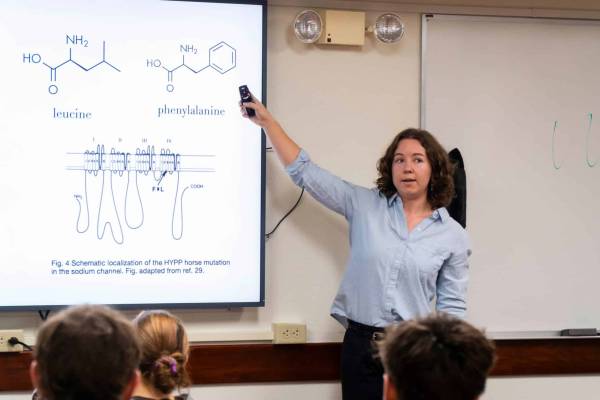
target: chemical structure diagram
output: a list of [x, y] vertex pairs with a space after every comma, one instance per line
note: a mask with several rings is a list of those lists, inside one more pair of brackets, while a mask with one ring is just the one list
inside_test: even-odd
[[167, 73], [167, 83], [166, 88], [167, 92], [173, 92], [175, 88], [173, 84], [173, 75], [175, 71], [184, 68], [195, 74], [197, 74], [205, 70], [209, 67], [217, 71], [221, 74], [224, 74], [236, 67], [236, 49], [223, 41], [209, 48], [208, 53], [209, 57], [208, 64], [195, 69], [186, 63], [185, 55], [193, 55], [198, 54], [198, 48], [193, 45], [185, 44], [180, 44], [179, 49], [182, 54], [182, 60], [180, 64], [172, 68], [166, 67], [160, 59], [155, 58], [146, 60], [146, 66], [149, 68], [163, 68]]
[[[76, 230], [80, 235], [90, 230], [90, 219], [96, 219], [96, 238], [101, 241], [109, 229], [113, 241], [119, 245], [124, 243], [123, 221], [129, 229], [139, 229], [144, 223], [144, 205], [141, 192], [165, 195], [164, 182], [172, 178], [171, 187], [175, 186], [171, 220], [171, 235], [174, 240], [180, 240], [183, 235], [183, 197], [188, 189], [204, 189], [203, 183], [193, 183], [181, 188], [180, 175], [184, 173], [212, 173], [216, 170], [211, 166], [215, 155], [182, 155], [163, 148], [157, 155], [154, 145], [136, 149], [134, 153], [118, 151], [114, 148], [107, 152], [104, 145], [98, 144], [96, 148], [79, 153], [67, 153], [68, 163], [67, 170], [80, 171], [83, 176], [83, 191], [74, 195], [78, 207]], [[90, 216], [90, 201], [96, 206], [94, 215]], [[126, 180], [125, 191], [117, 189], [124, 186], [125, 182], [116, 182], [120, 179]], [[90, 199], [92, 192], [97, 194], [99, 199]], [[90, 186], [92, 181], [96, 183], [95, 192]]]
[[23, 63], [30, 63], [37, 64], [41, 63], [49, 69], [51, 83], [48, 88], [48, 92], [52, 95], [58, 94], [57, 77], [57, 73], [58, 69], [69, 64], [72, 64], [84, 71], [88, 72], [102, 65], [106, 65], [116, 71], [121, 73], [120, 69], [108, 61], [106, 57], [106, 44], [104, 40], [102, 43], [102, 57], [98, 62], [88, 67], [83, 66], [82, 64], [73, 58], [73, 46], [84, 47], [88, 47], [89, 43], [87, 39], [82, 35], [72, 34], [74, 35], [66, 35], [66, 45], [70, 46], [69, 51], [68, 59], [60, 63], [53, 66], [43, 61], [41, 55], [38, 53], [23, 53]]

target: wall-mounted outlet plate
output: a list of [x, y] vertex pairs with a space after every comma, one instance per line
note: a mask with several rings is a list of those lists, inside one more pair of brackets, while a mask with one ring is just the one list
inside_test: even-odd
[[8, 342], [11, 337], [16, 337], [19, 341], [24, 342], [24, 334], [23, 330], [0, 330], [0, 352], [22, 352], [23, 348], [22, 345], [18, 345], [12, 346]]
[[305, 324], [287, 323], [272, 323], [273, 333], [273, 343], [278, 344], [306, 343], [307, 337]]

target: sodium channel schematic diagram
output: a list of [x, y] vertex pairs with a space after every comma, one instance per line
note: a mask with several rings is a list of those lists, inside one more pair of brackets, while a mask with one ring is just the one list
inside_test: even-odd
[[155, 68], [164, 70], [167, 74], [167, 79], [166, 92], [173, 92], [175, 88], [173, 83], [174, 73], [182, 68], [189, 71], [194, 74], [198, 74], [209, 67], [223, 75], [236, 67], [236, 49], [222, 40], [208, 49], [208, 63], [195, 68], [186, 59], [186, 55], [189, 56], [197, 55], [199, 50], [195, 45], [183, 44], [179, 44], [179, 51], [181, 53], [181, 63], [177, 65], [174, 63], [167, 66], [160, 59], [156, 58], [146, 60], [146, 66], [149, 68]]
[[88, 48], [89, 42], [84, 35], [73, 34], [65, 36], [66, 45], [68, 46], [68, 55], [64, 61], [51, 64], [43, 60], [40, 54], [31, 52], [23, 53], [22, 59], [23, 63], [34, 64], [40, 64], [48, 68], [50, 83], [48, 87], [48, 92], [52, 95], [58, 94], [59, 89], [57, 79], [58, 71], [63, 69], [67, 66], [72, 65], [85, 72], [89, 72], [100, 67], [105, 67], [121, 73], [120, 69], [107, 59], [107, 49], [106, 42], [102, 40], [102, 50], [98, 57], [98, 61], [86, 67], [73, 56], [73, 48]]
[[[165, 182], [170, 181], [169, 186], [174, 193], [169, 205], [165, 207], [166, 217], [170, 219], [170, 234], [173, 240], [180, 240], [183, 235], [184, 212], [183, 198], [187, 190], [205, 189], [201, 179], [203, 174], [214, 173], [215, 155], [183, 155], [164, 148], [157, 153], [154, 146], [138, 148], [132, 153], [112, 148], [108, 152], [103, 144], [99, 144], [93, 149], [88, 149], [83, 152], [67, 153], [67, 170], [80, 172], [82, 179], [81, 192], [74, 195], [77, 205], [75, 229], [78, 233], [83, 234], [93, 229], [98, 240], [102, 239], [109, 233], [116, 244], [124, 244], [124, 227], [134, 230], [142, 227], [146, 219], [143, 194], [169, 196], [165, 189]], [[184, 174], [192, 177], [185, 180], [185, 186], [182, 178]]]

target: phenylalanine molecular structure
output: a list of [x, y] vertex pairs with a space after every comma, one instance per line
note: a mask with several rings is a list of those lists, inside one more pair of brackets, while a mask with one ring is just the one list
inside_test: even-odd
[[198, 50], [194, 45], [184, 44], [180, 44], [179, 48], [182, 55], [182, 63], [172, 68], [165, 67], [160, 59], [147, 59], [146, 64], [148, 68], [161, 68], [167, 71], [167, 82], [166, 89], [169, 93], [174, 91], [173, 78], [173, 73], [181, 68], [185, 68], [195, 74], [199, 73], [210, 67], [222, 74], [224, 74], [236, 67], [236, 50], [226, 42], [222, 41], [217, 44], [209, 48], [208, 52], [209, 56], [209, 60], [208, 64], [196, 69], [187, 64], [185, 58], [186, 54], [197, 54]]
[[[68, 59], [54, 66], [42, 61], [42, 56], [38, 53], [23, 53], [23, 63], [28, 63], [39, 64], [40, 62], [49, 69], [51, 83], [48, 88], [48, 92], [53, 95], [58, 93], [58, 87], [56, 83], [57, 79], [57, 70], [62, 67], [68, 64], [73, 64], [86, 72], [88, 72], [102, 65], [106, 65], [116, 71], [121, 73], [120, 69], [108, 61], [106, 57], [106, 44], [104, 40], [102, 43], [102, 55], [101, 60], [89, 67], [85, 67], [79, 62], [74, 59], [72, 53], [73, 47], [69, 47], [69, 54]], [[74, 35], [66, 35], [66, 44], [70, 46], [75, 46], [88, 47], [89, 41], [82, 35], [72, 34]]]

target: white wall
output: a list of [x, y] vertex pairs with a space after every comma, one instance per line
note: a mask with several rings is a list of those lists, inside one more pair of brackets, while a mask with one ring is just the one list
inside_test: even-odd
[[[300, 8], [276, 6], [269, 9], [268, 64], [268, 98], [269, 108], [297, 141], [309, 151], [315, 161], [337, 174], [362, 185], [371, 186], [376, 176], [375, 163], [392, 136], [405, 127], [419, 125], [419, 14], [402, 14], [408, 33], [398, 45], [384, 46], [369, 38], [363, 48], [325, 48], [301, 44], [293, 36], [289, 25]], [[310, 342], [341, 341], [342, 329], [327, 314], [342, 274], [348, 247], [346, 226], [343, 219], [326, 210], [307, 197], [266, 245], [266, 307], [259, 309], [176, 312], [183, 318], [193, 340], [207, 334], [223, 335], [224, 340], [239, 335], [258, 338], [268, 332], [272, 321], [307, 322]], [[492, 379], [485, 399], [563, 399], [568, 394], [592, 395], [600, 391], [600, 379], [596, 377], [562, 377], [554, 379], [542, 378]], [[312, 383], [308, 384], [234, 385], [195, 387], [193, 391], [194, 398], [231, 399], [341, 399], [338, 383]], [[282, 171], [274, 154], [269, 154], [267, 165], [267, 207], [266, 225], [269, 230], [295, 201], [299, 193]], [[35, 313], [1, 313], [0, 329], [26, 328], [26, 340], [32, 342], [40, 321]], [[0, 399], [26, 399], [31, 397], [24, 393], [1, 393]], [[379, 13], [374, 11], [367, 14], [367, 19], [372, 22]]]

